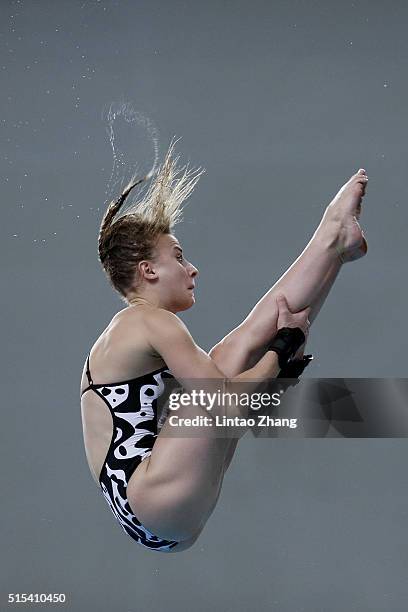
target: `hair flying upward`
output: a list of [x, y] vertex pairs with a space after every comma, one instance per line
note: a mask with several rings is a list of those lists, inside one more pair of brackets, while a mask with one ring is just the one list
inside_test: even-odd
[[[118, 199], [110, 204], [102, 219], [98, 241], [99, 259], [112, 286], [120, 295], [122, 300], [126, 302], [126, 294], [130, 289], [138, 287], [137, 264], [144, 259], [154, 260], [154, 245], [162, 233], [171, 233], [174, 226], [182, 220], [183, 202], [191, 195], [198, 180], [205, 170], [200, 168], [193, 170], [186, 166], [178, 167], [179, 156], [173, 159], [173, 151], [177, 140], [172, 140], [162, 165], [152, 178], [151, 172], [141, 179], [132, 178]], [[133, 188], [151, 178], [151, 183], [141, 200], [136, 200], [123, 214], [115, 219], [130, 192]]]

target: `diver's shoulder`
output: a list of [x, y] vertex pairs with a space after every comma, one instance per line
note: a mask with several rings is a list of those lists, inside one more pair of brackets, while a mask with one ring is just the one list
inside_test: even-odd
[[181, 321], [177, 315], [170, 311], [163, 308], [157, 307], [150, 308], [146, 308], [143, 313], [143, 319], [145, 324], [147, 328], [151, 329], [152, 327], [158, 329], [164, 330], [169, 327], [179, 326], [181, 323]]

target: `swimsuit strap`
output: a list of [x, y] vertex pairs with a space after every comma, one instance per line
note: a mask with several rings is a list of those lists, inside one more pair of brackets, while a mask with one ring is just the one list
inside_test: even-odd
[[87, 359], [87, 368], [86, 372], [88, 380], [89, 385], [93, 386], [93, 383], [90, 372], [89, 363], [89, 358], [90, 354], [89, 352]]

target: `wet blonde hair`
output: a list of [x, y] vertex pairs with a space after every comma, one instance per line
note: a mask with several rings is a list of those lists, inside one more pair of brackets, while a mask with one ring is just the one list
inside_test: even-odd
[[[200, 168], [193, 170], [186, 166], [178, 167], [179, 156], [173, 158], [174, 147], [177, 141], [173, 139], [162, 164], [153, 177], [149, 174], [141, 179], [132, 178], [117, 200], [110, 204], [103, 217], [100, 228], [98, 242], [99, 259], [111, 285], [119, 294], [122, 300], [127, 303], [126, 294], [132, 289], [137, 289], [139, 282], [137, 266], [140, 261], [148, 259], [153, 261], [155, 256], [154, 249], [160, 235], [171, 233], [174, 226], [182, 220], [182, 204], [191, 194], [198, 180], [205, 170]], [[151, 182], [145, 194], [139, 201], [135, 201], [123, 214], [117, 216], [131, 190], [151, 178]]]

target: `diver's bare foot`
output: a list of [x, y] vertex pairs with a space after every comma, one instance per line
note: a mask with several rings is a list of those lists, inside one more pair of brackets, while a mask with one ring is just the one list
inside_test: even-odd
[[358, 259], [367, 253], [367, 243], [362, 230], [358, 222], [361, 212], [361, 201], [364, 196], [368, 178], [364, 169], [360, 169], [357, 173], [352, 176], [339, 191], [327, 208], [317, 231], [325, 235], [330, 235], [332, 238], [332, 243], [342, 263]]

